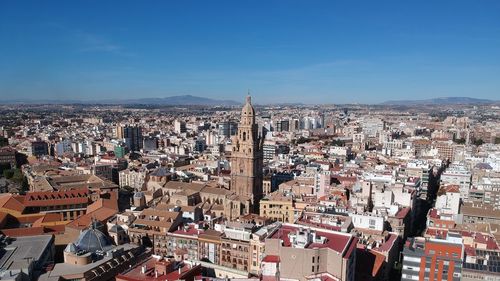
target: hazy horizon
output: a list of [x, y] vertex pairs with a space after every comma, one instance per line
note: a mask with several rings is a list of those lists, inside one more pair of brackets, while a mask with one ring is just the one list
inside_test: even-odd
[[440, 97], [465, 97], [498, 100], [500, 85], [500, 16], [500, 2], [494, 1], [421, 1], [414, 3], [395, 1], [376, 2], [372, 1], [341, 2], [325, 1], [217, 1], [148, 2], [74, 1], [4, 1], [0, 5], [0, 97], [5, 100], [88, 100], [155, 98], [183, 95], [201, 96], [213, 99], [242, 101], [249, 89], [256, 103], [365, 103], [372, 104], [390, 100], [419, 100]]

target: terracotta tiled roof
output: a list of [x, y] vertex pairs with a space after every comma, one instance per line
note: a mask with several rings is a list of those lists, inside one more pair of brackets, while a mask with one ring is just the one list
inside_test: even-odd
[[39, 226], [43, 226], [43, 224], [48, 223], [54, 222], [58, 222], [62, 221], [62, 214], [60, 213], [46, 213], [40, 218], [35, 221], [32, 226], [35, 227]]
[[88, 188], [80, 188], [76, 189], [69, 189], [57, 191], [30, 192], [25, 196], [24, 205], [27, 207], [33, 207], [50, 206], [59, 205], [80, 204], [84, 204], [88, 203], [88, 196], [89, 192]]
[[9, 215], [7, 214], [9, 213], [1, 212], [0, 213], [0, 226], [1, 226], [5, 223], [6, 223], [7, 220]]
[[387, 237], [385, 242], [380, 245], [380, 247], [373, 249], [375, 250], [383, 252], [386, 252], [392, 249], [394, 245], [394, 243], [397, 239], [398, 237], [399, 236], [393, 233], [391, 233], [387, 235], [390, 237]]
[[97, 209], [105, 208], [112, 209], [118, 211], [118, 203], [116, 199], [112, 199], [114, 198], [112, 195], [111, 199], [107, 200], [108, 199], [100, 199], [87, 206], [87, 213], [89, 213], [99, 210]]
[[404, 208], [403, 208], [396, 213], [395, 217], [399, 219], [403, 219], [408, 215], [410, 211], [410, 207], [406, 207]]
[[113, 202], [99, 202], [102, 201], [109, 201], [106, 199], [100, 199], [87, 207], [87, 213], [79, 217], [67, 225], [67, 226], [71, 228], [82, 229], [88, 227], [92, 221], [92, 218], [102, 222], [106, 221], [115, 215], [119, 211], [116, 209], [107, 207], [108, 204], [113, 205]]
[[275, 255], [268, 255], [261, 261], [264, 262], [275, 263], [279, 263], [280, 261], [280, 257]]
[[0, 208], [3, 208], [9, 210], [15, 211], [21, 213], [24, 211], [25, 207], [22, 203], [17, 200], [12, 194], [4, 194], [0, 195]]
[[43, 227], [42, 226], [38, 227], [20, 228], [6, 229], [0, 230], [4, 235], [12, 237], [32, 236], [36, 235], [49, 234], [56, 234], [63, 233], [64, 231], [64, 225], [57, 225], [59, 226]]
[[450, 193], [460, 193], [460, 190], [458, 185], [448, 185], [444, 187], [445, 192]]

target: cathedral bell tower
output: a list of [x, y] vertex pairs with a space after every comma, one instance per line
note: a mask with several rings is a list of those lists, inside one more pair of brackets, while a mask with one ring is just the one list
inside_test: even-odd
[[230, 187], [237, 195], [248, 196], [251, 200], [254, 212], [258, 209], [258, 203], [262, 197], [263, 191], [262, 187], [263, 183], [263, 139], [259, 134], [258, 126], [255, 122], [255, 111], [251, 103], [251, 97], [247, 96], [245, 105], [243, 106], [237, 135], [233, 137], [232, 143], [233, 147], [231, 157], [231, 183]]

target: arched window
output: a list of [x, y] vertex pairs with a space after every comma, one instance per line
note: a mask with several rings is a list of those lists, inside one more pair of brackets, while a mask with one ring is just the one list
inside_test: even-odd
[[243, 132], [243, 141], [246, 141], [246, 132]]

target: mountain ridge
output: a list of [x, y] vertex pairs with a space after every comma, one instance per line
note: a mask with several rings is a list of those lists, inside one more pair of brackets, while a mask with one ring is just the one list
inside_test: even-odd
[[242, 103], [231, 100], [222, 100], [190, 95], [175, 95], [177, 96], [172, 96], [160, 98], [147, 98], [125, 99], [113, 99], [91, 100], [82, 100], [70, 99], [66, 100], [46, 99], [39, 99], [35, 100], [25, 99], [17, 99], [1, 101], [0, 103], [7, 104], [114, 104], [118, 105], [123, 104], [145, 104], [168, 105], [237, 105], [241, 105]]
[[498, 101], [486, 99], [473, 98], [469, 97], [438, 97], [440, 98], [435, 98], [416, 100], [391, 100], [380, 103], [383, 105], [420, 105], [435, 104], [441, 105], [464, 104], [482, 104], [497, 103]]

